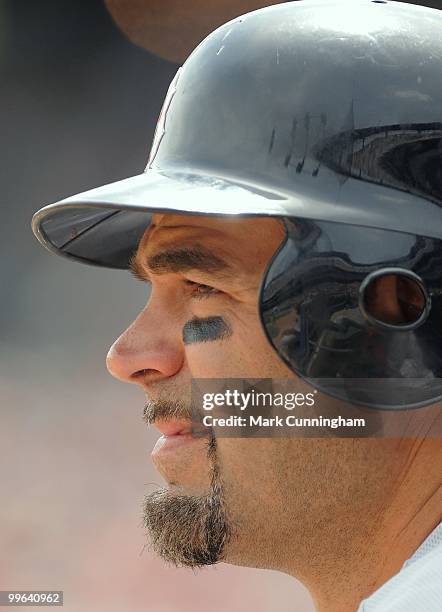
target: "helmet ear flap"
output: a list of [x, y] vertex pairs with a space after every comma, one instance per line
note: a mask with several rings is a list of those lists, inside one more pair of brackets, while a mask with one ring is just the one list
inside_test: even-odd
[[437, 263], [442, 256], [442, 241], [413, 235], [351, 225], [286, 218], [287, 238], [270, 264], [263, 282], [260, 298], [261, 317], [264, 329], [272, 345], [292, 371], [321, 390], [340, 399], [375, 408], [404, 408], [433, 403], [442, 397], [442, 357], [433, 339], [442, 335], [442, 283]]

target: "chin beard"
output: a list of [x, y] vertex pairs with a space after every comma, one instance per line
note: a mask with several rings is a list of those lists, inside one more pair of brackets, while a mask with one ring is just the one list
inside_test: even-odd
[[179, 567], [200, 567], [215, 564], [223, 560], [224, 551], [231, 534], [225, 506], [223, 489], [216, 460], [216, 443], [213, 438], [209, 445], [208, 457], [212, 464], [210, 489], [205, 496], [197, 496], [178, 494], [166, 489], [160, 489], [145, 497], [144, 503], [143, 524], [153, 551], [158, 554], [167, 562]]

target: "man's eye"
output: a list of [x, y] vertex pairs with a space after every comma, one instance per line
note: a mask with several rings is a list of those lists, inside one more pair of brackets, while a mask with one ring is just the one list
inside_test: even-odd
[[197, 299], [219, 294], [222, 292], [208, 285], [203, 284], [194, 282], [189, 280], [185, 280], [186, 284], [191, 288], [191, 293], [192, 297]]

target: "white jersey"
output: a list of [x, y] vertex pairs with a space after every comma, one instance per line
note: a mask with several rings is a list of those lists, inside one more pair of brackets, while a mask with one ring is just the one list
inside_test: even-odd
[[370, 596], [362, 601], [357, 612], [442, 612], [442, 523], [440, 523], [419, 547], [412, 557], [405, 562], [400, 571]]

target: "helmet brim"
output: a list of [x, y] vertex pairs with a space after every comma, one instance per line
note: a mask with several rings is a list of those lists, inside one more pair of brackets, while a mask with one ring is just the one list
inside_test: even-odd
[[126, 269], [132, 255], [149, 224], [153, 213], [190, 214], [247, 216], [254, 215], [283, 216], [286, 212], [287, 195], [205, 174], [157, 171], [150, 169], [142, 174], [109, 184], [72, 196], [40, 209], [33, 217], [32, 226], [34, 233], [43, 246], [56, 254], [88, 264], [112, 268]]

